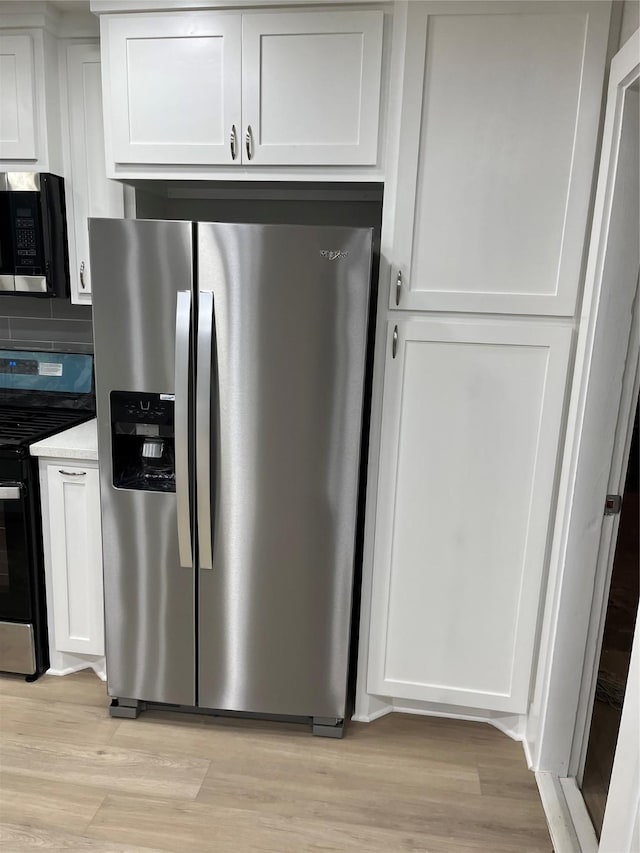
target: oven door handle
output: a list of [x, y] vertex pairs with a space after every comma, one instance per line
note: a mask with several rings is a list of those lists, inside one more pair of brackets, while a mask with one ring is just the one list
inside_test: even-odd
[[22, 488], [20, 484], [0, 484], [0, 500], [20, 500], [22, 497]]

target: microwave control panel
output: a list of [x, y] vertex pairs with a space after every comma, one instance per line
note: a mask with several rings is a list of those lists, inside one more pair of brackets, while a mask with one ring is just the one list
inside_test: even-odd
[[17, 192], [10, 195], [12, 238], [14, 257], [14, 269], [16, 275], [23, 275], [40, 276], [46, 274], [44, 252], [44, 248], [42, 244], [42, 229], [40, 205], [40, 192]]

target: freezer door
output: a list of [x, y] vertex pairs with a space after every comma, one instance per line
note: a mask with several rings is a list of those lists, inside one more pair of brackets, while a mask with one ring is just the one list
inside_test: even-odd
[[[210, 454], [199, 445], [197, 469], [199, 508], [210, 499], [209, 531], [200, 512], [199, 539], [212, 543], [211, 569], [205, 561], [199, 571], [199, 622], [198, 704], [203, 707], [272, 714], [344, 717], [352, 591], [371, 258], [371, 231], [351, 229], [199, 223], [198, 228], [198, 289], [213, 292], [213, 301], [201, 301], [201, 309], [213, 310], [210, 394]], [[200, 383], [196, 410], [201, 414], [207, 389]], [[210, 325], [206, 316], [198, 325], [206, 337]], [[203, 339], [197, 349], [206, 356], [208, 347]], [[198, 377], [209, 374], [202, 364], [198, 363]]]
[[[193, 567], [193, 526], [190, 513], [189, 442], [190, 373], [191, 361], [190, 318], [193, 294], [193, 228], [191, 223], [103, 219], [90, 220], [90, 235], [99, 452], [102, 510], [107, 672], [109, 694], [116, 697], [195, 705], [195, 571]], [[177, 493], [113, 487], [110, 396], [112, 391], [175, 395], [175, 448]]]

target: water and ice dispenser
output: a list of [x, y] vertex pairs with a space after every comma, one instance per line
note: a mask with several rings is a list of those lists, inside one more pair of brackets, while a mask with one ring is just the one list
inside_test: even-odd
[[113, 467], [113, 485], [117, 488], [137, 490], [175, 492], [174, 395], [134, 392], [112, 391], [110, 395]]

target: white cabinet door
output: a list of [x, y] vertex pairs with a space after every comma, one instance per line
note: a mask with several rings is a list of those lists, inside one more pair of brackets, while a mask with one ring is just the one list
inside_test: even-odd
[[[518, 713], [526, 712], [556, 466], [572, 332], [569, 326], [536, 322], [410, 319], [390, 325], [384, 392], [381, 463], [379, 476], [367, 692], [391, 697]], [[393, 331], [397, 330], [397, 355], [393, 358]]]
[[246, 14], [242, 23], [242, 75], [243, 159], [258, 165], [375, 165], [377, 158], [382, 46], [383, 13], [374, 11], [358, 12], [334, 11], [319, 13]]
[[91, 304], [91, 275], [88, 238], [88, 217], [122, 217], [124, 213], [122, 185], [106, 178], [100, 54], [100, 46], [96, 43], [67, 47], [64, 72], [66, 79], [67, 113], [65, 145], [66, 177], [65, 185], [68, 217], [69, 253], [72, 303]]
[[[101, 33], [108, 163], [127, 164], [230, 164], [234, 162], [230, 137], [233, 126], [240, 132], [241, 120], [241, 14], [189, 13], [106, 15], [101, 18]], [[236, 162], [240, 162], [239, 149], [236, 145]]]
[[49, 533], [56, 651], [98, 655], [104, 655], [104, 639], [102, 561], [99, 483], [97, 466], [66, 464], [68, 460], [60, 460], [47, 466]]
[[0, 35], [0, 159], [28, 160], [37, 158], [36, 145], [36, 111], [33, 39], [27, 35]]
[[610, 4], [594, 2], [478, 2], [469, 4], [409, 3], [398, 186], [390, 303], [395, 308], [397, 275], [403, 277], [398, 307], [406, 309], [501, 313], [573, 315], [579, 290], [597, 140], [610, 11]]

